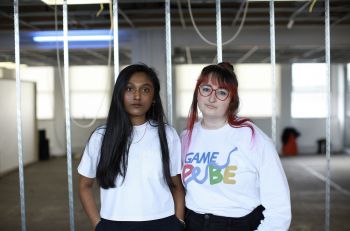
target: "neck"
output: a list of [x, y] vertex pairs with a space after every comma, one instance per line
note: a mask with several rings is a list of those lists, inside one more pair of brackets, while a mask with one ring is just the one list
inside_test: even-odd
[[202, 127], [208, 129], [217, 129], [223, 127], [226, 123], [227, 122], [227, 118], [226, 117], [224, 118], [203, 118], [201, 122]]
[[133, 126], [141, 125], [145, 123], [146, 122], [146, 118], [144, 117], [131, 117], [130, 120], [131, 118], [131, 122]]

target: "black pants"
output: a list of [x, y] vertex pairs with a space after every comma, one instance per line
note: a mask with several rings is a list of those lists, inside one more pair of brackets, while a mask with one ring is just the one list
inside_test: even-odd
[[186, 219], [185, 217], [186, 227], [186, 231], [252, 231], [256, 230], [260, 223], [264, 218], [263, 213], [264, 207], [260, 205], [250, 213], [244, 217], [234, 218], [218, 216], [210, 214], [198, 214], [193, 211], [188, 209], [186, 213]]
[[97, 224], [95, 231], [181, 231], [185, 230], [183, 224], [179, 221], [175, 215], [161, 219], [146, 221], [114, 221], [103, 219]]

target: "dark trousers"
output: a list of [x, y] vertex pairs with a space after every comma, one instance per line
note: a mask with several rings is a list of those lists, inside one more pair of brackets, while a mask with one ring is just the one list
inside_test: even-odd
[[146, 221], [114, 221], [103, 219], [98, 223], [95, 229], [95, 231], [181, 231], [185, 230], [183, 224], [179, 221], [175, 215], [161, 219]]
[[185, 217], [186, 227], [186, 231], [252, 231], [256, 230], [260, 223], [264, 218], [263, 213], [264, 207], [260, 205], [250, 213], [244, 217], [234, 218], [218, 216], [210, 214], [198, 214], [193, 211], [188, 209], [186, 213], [186, 219]]

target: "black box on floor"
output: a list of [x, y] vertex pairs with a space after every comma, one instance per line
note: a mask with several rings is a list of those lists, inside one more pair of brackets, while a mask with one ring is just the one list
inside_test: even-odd
[[39, 130], [39, 160], [48, 160], [50, 158], [49, 149], [49, 141], [46, 137], [46, 131], [44, 130]]

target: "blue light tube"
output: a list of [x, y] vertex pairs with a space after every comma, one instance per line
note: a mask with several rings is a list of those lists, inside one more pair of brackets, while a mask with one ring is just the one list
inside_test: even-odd
[[[93, 41], [109, 41], [113, 40], [113, 35], [107, 30], [77, 30], [73, 31], [69, 31], [68, 37], [68, 41], [80, 42]], [[62, 31], [40, 31], [42, 32], [37, 32], [33, 34], [33, 40], [40, 43], [43, 42], [57, 42], [55, 41], [62, 42], [63, 40], [63, 35]]]
[[[97, 35], [93, 36], [91, 35], [89, 36], [68, 36], [68, 41], [108, 41], [113, 40], [113, 36], [109, 35]], [[36, 42], [48, 42], [63, 41], [63, 36], [34, 36], [33, 39]]]

